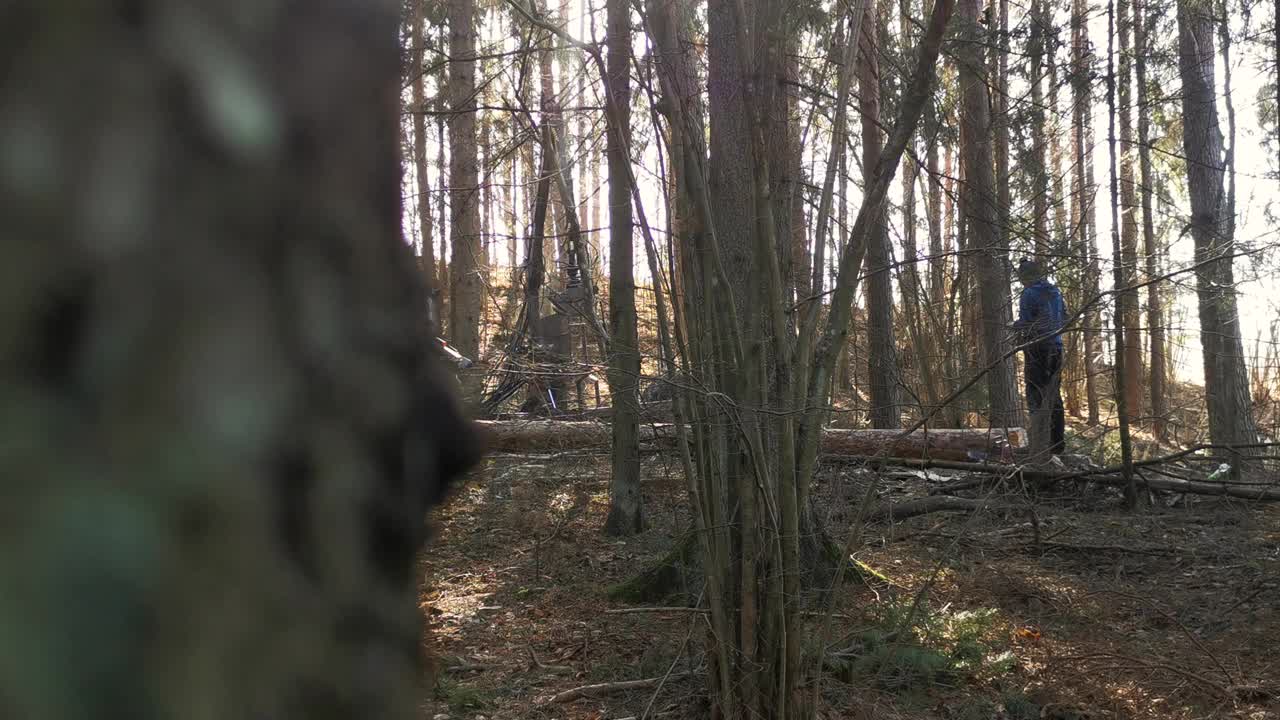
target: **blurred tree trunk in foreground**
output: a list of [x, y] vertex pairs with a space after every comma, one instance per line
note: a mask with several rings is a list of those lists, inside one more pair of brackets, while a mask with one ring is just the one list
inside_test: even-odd
[[21, 718], [414, 718], [418, 711], [420, 625], [412, 567], [426, 510], [474, 451], [424, 335], [421, 288], [409, 248], [401, 242], [397, 133], [399, 88], [396, 3], [335, 0], [267, 5], [246, 0], [192, 4], [160, 0], [153, 3], [5, 3], [0, 14], [0, 216], [7, 233], [0, 250], [0, 473], [6, 480], [0, 536], [0, 715]]

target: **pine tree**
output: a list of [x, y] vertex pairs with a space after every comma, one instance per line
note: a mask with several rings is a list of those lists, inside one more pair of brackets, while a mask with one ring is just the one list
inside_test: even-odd
[[1005, 330], [1012, 320], [1009, 296], [1008, 257], [998, 226], [996, 180], [992, 173], [993, 157], [991, 125], [984, 59], [982, 55], [982, 31], [977, 0], [963, 0], [957, 7], [957, 20], [963, 24], [961, 30], [970, 37], [958, 59], [962, 103], [961, 116], [965, 178], [964, 208], [967, 216], [968, 245], [974, 249], [980, 309], [979, 335], [985, 364], [989, 366], [987, 381], [990, 423], [992, 427], [1021, 427], [1021, 403], [1016, 389], [1014, 367]]
[[[887, 211], [876, 223], [866, 251], [866, 297], [868, 342], [869, 416], [872, 428], [896, 428], [902, 421], [897, 399], [899, 378], [894, 328], [894, 307], [890, 267], [891, 251]], [[869, 184], [876, 172], [884, 144], [880, 128], [880, 74], [879, 55], [880, 19], [883, 15], [878, 9], [878, 4], [887, 0], [866, 3], [861, 36], [861, 56], [857, 67], [860, 111], [862, 122], [863, 182]]]
[[[1191, 234], [1195, 245], [1196, 279], [1210, 436], [1213, 443], [1228, 446], [1257, 442], [1234, 288], [1233, 255], [1235, 246], [1226, 212], [1223, 137], [1219, 127], [1214, 74], [1215, 52], [1214, 9], [1208, 0], [1178, 0], [1177, 11], [1179, 42], [1179, 71], [1182, 83], [1183, 143], [1187, 161], [1187, 184], [1191, 202]], [[1237, 460], [1233, 453], [1223, 453], [1225, 459]], [[1238, 473], [1239, 462], [1232, 464]]]
[[609, 266], [609, 307], [610, 329], [608, 378], [614, 410], [612, 420], [612, 471], [610, 487], [610, 511], [605, 524], [606, 534], [627, 535], [641, 531], [644, 525], [641, 500], [638, 436], [638, 383], [640, 368], [635, 297], [632, 208], [630, 169], [630, 73], [631, 51], [630, 6], [627, 0], [607, 0], [607, 32], [608, 62], [606, 92], [610, 94], [612, 111], [606, 117], [609, 196], [610, 257]]
[[[475, 80], [475, 0], [449, 0], [450, 53], [451, 57], [448, 91], [450, 102], [449, 139], [450, 156], [449, 187], [451, 221], [450, 284], [450, 341], [460, 353], [471, 358], [480, 358], [480, 328], [483, 298], [481, 271], [484, 251], [481, 243], [479, 203], [479, 173], [477, 155]], [[467, 374], [464, 385], [468, 397], [478, 397], [482, 378], [476, 374]]]

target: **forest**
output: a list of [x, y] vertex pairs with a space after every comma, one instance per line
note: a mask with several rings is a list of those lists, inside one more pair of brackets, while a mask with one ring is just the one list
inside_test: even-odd
[[402, 230], [432, 295], [440, 342], [453, 350], [464, 404], [480, 424], [489, 456], [442, 513], [440, 542], [424, 561], [424, 599], [441, 668], [432, 717], [945, 717], [950, 718], [1271, 717], [1277, 676], [1266, 656], [1280, 630], [1277, 575], [1280, 421], [1280, 204], [1280, 125], [1276, 124], [1278, 32], [1271, 6], [1246, 0], [848, 0], [409, 0], [402, 9]]
[[1280, 16], [1276, 0], [113, 0], [97, 3], [15, 0], [0, 5], [0, 716], [37, 719], [720, 720], [1080, 720], [1280, 717]]

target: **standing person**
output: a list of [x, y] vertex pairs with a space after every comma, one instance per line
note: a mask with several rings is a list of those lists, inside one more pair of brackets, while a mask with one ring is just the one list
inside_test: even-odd
[[1019, 304], [1019, 318], [1011, 327], [1018, 333], [1019, 343], [1027, 346], [1023, 349], [1027, 405], [1031, 415], [1033, 451], [1043, 449], [1046, 419], [1042, 409], [1048, 408], [1048, 449], [1051, 454], [1058, 455], [1064, 452], [1065, 423], [1063, 402], [1060, 392], [1060, 374], [1063, 363], [1063, 347], [1061, 333], [1066, 321], [1065, 305], [1061, 292], [1048, 278], [1044, 266], [1036, 260], [1025, 258], [1019, 263], [1018, 274], [1023, 287]]

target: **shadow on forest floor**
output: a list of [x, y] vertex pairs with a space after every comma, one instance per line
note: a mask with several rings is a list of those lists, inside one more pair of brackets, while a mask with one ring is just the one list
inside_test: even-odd
[[[1086, 486], [1031, 502], [1009, 489], [1007, 503], [1024, 507], [975, 515], [940, 513], [868, 528], [856, 557], [888, 578], [888, 584], [849, 583], [836, 594], [836, 620], [827, 641], [834, 652], [823, 675], [821, 718], [1077, 719], [1092, 718], [1280, 718], [1280, 707], [1257, 690], [1280, 690], [1280, 507], [1185, 499], [1174, 507], [1153, 507], [1136, 516], [1123, 513], [1114, 491]], [[705, 643], [703, 615], [685, 611], [621, 613], [606, 591], [663, 555], [687, 527], [684, 484], [673, 457], [651, 456], [644, 462], [648, 532], [622, 541], [603, 537], [600, 528], [607, 511], [608, 457], [603, 455], [491, 458], [437, 515], [435, 540], [420, 561], [428, 647], [439, 672], [423, 717], [581, 719], [656, 718], [705, 718], [701, 677], [671, 680], [658, 691], [633, 691], [561, 703], [549, 702], [554, 694], [586, 684], [662, 676], [674, 662], [696, 666]], [[876, 476], [857, 468], [829, 467], [820, 476], [814, 499], [832, 529], [842, 533], [861, 486], [878, 480], [882, 498], [896, 500], [925, 495], [933, 482], [928, 474], [901, 472]]]

